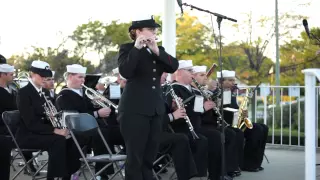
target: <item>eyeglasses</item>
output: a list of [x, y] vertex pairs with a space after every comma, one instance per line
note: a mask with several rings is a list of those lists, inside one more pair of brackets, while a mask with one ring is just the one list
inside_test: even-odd
[[184, 70], [192, 73], [194, 71], [191, 69], [182, 69]]

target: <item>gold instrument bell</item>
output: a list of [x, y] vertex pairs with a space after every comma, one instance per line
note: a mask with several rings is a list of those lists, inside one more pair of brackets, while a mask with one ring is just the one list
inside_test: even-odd
[[252, 129], [253, 127], [253, 125], [251, 121], [248, 117], [244, 115], [244, 111], [247, 111], [248, 103], [249, 103], [249, 99], [250, 99], [252, 95], [249, 91], [250, 90], [246, 89], [246, 94], [244, 98], [239, 107], [239, 110], [238, 123], [236, 128], [238, 128], [242, 130], [243, 131], [247, 128]]

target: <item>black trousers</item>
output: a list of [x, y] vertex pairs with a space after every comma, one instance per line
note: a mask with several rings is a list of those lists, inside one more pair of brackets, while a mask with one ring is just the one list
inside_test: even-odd
[[[79, 160], [80, 154], [75, 144], [72, 139], [65, 139], [65, 137], [56, 134], [48, 135], [29, 134], [22, 137], [17, 138], [20, 148], [27, 149], [39, 149], [43, 150], [48, 151], [49, 156], [48, 165], [48, 171], [47, 176], [48, 178], [61, 177], [69, 177], [79, 169], [81, 164]], [[82, 142], [87, 140], [84, 138], [80, 137], [76, 139], [78, 139], [80, 144], [86, 144]]]
[[226, 128], [234, 132], [235, 134], [235, 148], [232, 153], [233, 153], [237, 154], [234, 156], [232, 167], [229, 170], [228, 172], [231, 172], [236, 171], [240, 168], [238, 167], [242, 167], [244, 155], [244, 132], [237, 128], [230, 127]]
[[154, 161], [156, 157], [158, 151], [159, 143], [159, 136], [162, 130], [162, 115], [149, 116], [133, 113], [124, 112], [120, 112], [118, 117], [120, 124], [120, 130], [125, 142], [126, 149], [127, 155], [127, 159], [125, 165], [125, 180], [152, 180], [153, 176], [152, 170]]
[[[113, 153], [115, 153], [115, 149], [114, 146], [117, 145], [125, 145], [124, 140], [120, 131], [120, 127], [118, 126], [108, 126], [106, 127], [100, 127], [100, 129], [104, 137], [112, 152]], [[108, 154], [108, 152], [102, 140], [98, 134], [97, 134], [93, 137], [92, 146], [93, 150], [95, 154], [95, 155]], [[105, 171], [106, 172], [101, 173], [101, 176], [106, 176], [114, 173], [114, 169], [113, 166], [109, 166]], [[96, 163], [95, 167], [95, 171], [97, 172], [101, 170], [106, 164], [104, 163]]]
[[243, 167], [241, 168], [248, 169], [253, 169], [258, 168], [261, 166], [263, 159], [264, 152], [267, 139], [268, 132], [268, 128], [266, 125], [257, 123], [253, 123], [253, 127], [252, 129], [248, 129], [248, 128], [244, 131], [245, 141], [244, 154], [244, 158]]
[[240, 134], [236, 129], [228, 127], [227, 127], [225, 129], [225, 152], [226, 168], [226, 172], [233, 172], [238, 170], [239, 166], [239, 159], [241, 158], [243, 151], [243, 135], [242, 131]]
[[0, 175], [1, 179], [5, 180], [9, 180], [10, 178], [10, 163], [11, 157], [12, 143], [13, 145], [11, 138], [9, 137], [4, 136], [0, 135], [0, 142], [1, 146], [0, 151]]
[[193, 158], [193, 156], [189, 143], [189, 141], [188, 136], [182, 133], [176, 133], [162, 132], [160, 136], [160, 151], [164, 149], [166, 149], [168, 153], [170, 153], [174, 163], [177, 176], [179, 180], [188, 180], [193, 177], [197, 175], [197, 168]]
[[221, 173], [221, 154], [222, 156], [221, 149], [221, 133], [217, 130], [216, 129], [200, 128], [199, 132], [207, 138], [208, 144], [208, 170], [210, 179], [217, 179], [220, 177]]

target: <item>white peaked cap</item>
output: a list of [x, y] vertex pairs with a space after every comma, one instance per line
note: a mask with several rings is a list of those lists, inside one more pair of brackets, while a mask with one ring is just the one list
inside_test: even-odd
[[179, 65], [178, 69], [192, 69], [193, 65], [192, 60], [179, 60]]
[[194, 66], [192, 67], [193, 73], [195, 73], [206, 72], [207, 68], [207, 66]]
[[35, 68], [49, 70], [50, 69], [50, 65], [46, 62], [38, 60], [36, 60], [32, 62], [31, 66]]
[[[234, 78], [235, 76], [235, 71], [223, 70], [222, 69], [222, 74], [223, 78], [228, 78], [229, 77]], [[221, 78], [221, 73], [219, 70], [217, 73], [217, 78]]]
[[120, 73], [119, 76], [120, 74], [120, 79], [125, 80], [126, 80]]
[[98, 81], [99, 84], [104, 84], [108, 82], [108, 77], [102, 77], [104, 78], [100, 78]]
[[82, 74], [86, 74], [86, 72], [87, 68], [82, 66], [78, 64], [71, 64], [73, 65], [69, 65], [65, 66], [67, 67], [67, 72], [70, 73]]
[[9, 65], [10, 64], [0, 64], [0, 72], [6, 73], [10, 73], [14, 72], [14, 67]]
[[117, 68], [116, 68], [112, 70], [113, 74], [118, 74], [119, 73], [119, 69]]

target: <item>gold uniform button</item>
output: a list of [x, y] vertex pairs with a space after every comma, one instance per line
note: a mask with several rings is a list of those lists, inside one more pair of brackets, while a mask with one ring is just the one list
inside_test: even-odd
[[153, 86], [152, 85], [152, 89], [155, 89], [157, 87]]
[[153, 61], [154, 64], [156, 64], [156, 61]]
[[153, 72], [156, 72], [156, 69], [153, 69]]
[[156, 78], [153, 78], [153, 81], [156, 81]]

